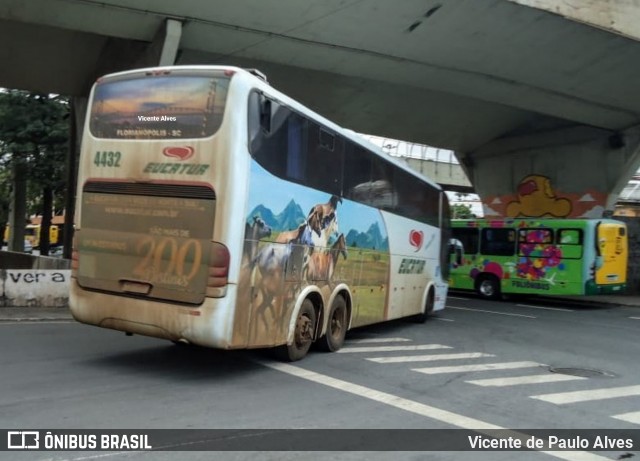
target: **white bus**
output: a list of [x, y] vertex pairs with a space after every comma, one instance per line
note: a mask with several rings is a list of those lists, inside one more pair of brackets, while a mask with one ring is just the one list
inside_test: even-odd
[[92, 90], [82, 144], [77, 195], [70, 303], [72, 314], [80, 322], [123, 331], [223, 349], [275, 347], [282, 359], [295, 361], [305, 356], [312, 342], [329, 351], [341, 348], [347, 329], [409, 316], [424, 321], [430, 313], [444, 308], [447, 289], [449, 214], [446, 196], [438, 185], [422, 177], [349, 130], [345, 130], [274, 89], [255, 72], [224, 66], [178, 66], [122, 72], [98, 79]]

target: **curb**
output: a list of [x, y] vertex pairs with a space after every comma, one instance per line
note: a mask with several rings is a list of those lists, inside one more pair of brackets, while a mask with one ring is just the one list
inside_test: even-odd
[[21, 322], [27, 322], [31, 323], [38, 322], [66, 322], [74, 320], [68, 308], [66, 307], [51, 307], [47, 308], [33, 307], [0, 307], [0, 323]]

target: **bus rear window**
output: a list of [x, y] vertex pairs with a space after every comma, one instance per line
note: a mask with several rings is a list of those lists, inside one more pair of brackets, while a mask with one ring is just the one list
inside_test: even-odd
[[95, 88], [90, 117], [90, 130], [93, 135], [100, 138], [123, 139], [155, 139], [202, 138], [211, 136], [218, 130], [223, 118], [229, 78], [220, 76], [202, 75], [174, 75], [148, 76], [134, 78], [107, 80], [98, 83]]

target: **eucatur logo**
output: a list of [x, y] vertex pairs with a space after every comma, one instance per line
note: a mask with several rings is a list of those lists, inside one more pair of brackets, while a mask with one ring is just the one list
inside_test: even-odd
[[412, 246], [416, 248], [415, 252], [419, 251], [422, 245], [424, 238], [424, 234], [422, 231], [412, 230], [410, 233], [409, 237], [409, 241]]
[[170, 147], [163, 148], [163, 155], [183, 161], [189, 159], [194, 155], [195, 151], [193, 147], [189, 146], [174, 146]]

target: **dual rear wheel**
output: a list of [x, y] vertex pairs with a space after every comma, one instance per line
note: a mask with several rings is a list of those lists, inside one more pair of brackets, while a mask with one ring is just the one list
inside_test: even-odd
[[[276, 348], [276, 354], [279, 359], [290, 362], [299, 360], [306, 356], [313, 342], [317, 319], [316, 311], [312, 302], [310, 299], [304, 299], [296, 320], [293, 343], [289, 345], [285, 344]], [[337, 296], [334, 301], [329, 312], [327, 331], [325, 335], [318, 340], [317, 344], [320, 349], [333, 352], [341, 348], [344, 343], [348, 322], [348, 313], [345, 299], [341, 296]]]

